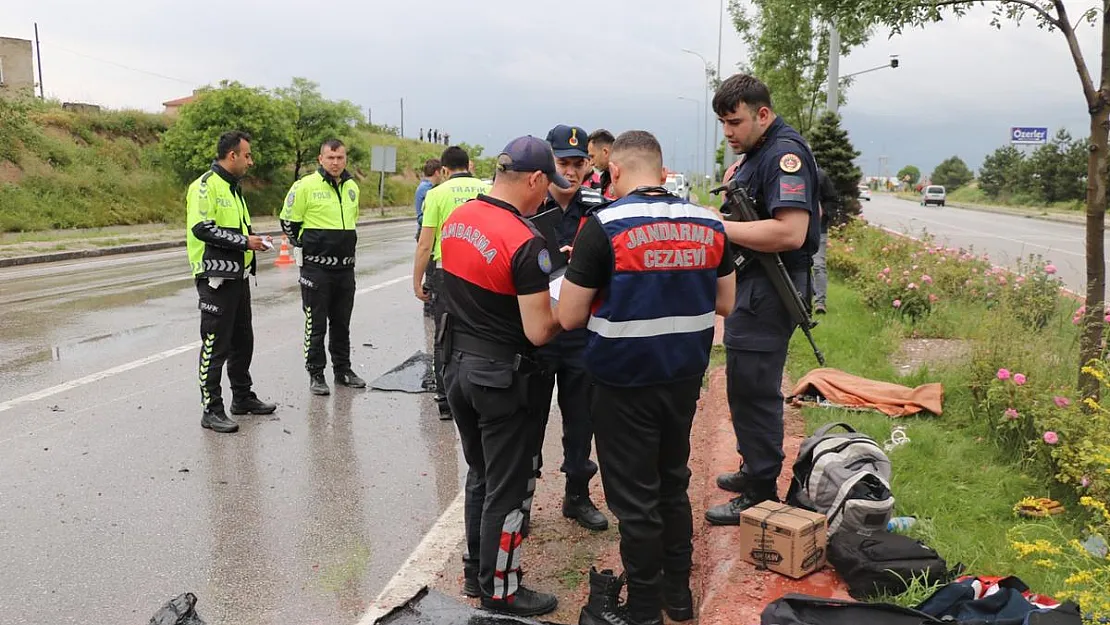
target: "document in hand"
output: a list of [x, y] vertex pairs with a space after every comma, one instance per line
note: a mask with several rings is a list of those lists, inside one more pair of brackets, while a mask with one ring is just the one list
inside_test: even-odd
[[[529, 218], [546, 240], [546, 247], [551, 258], [553, 270], [564, 268], [568, 262], [566, 254], [560, 251], [557, 228], [563, 217], [562, 208], [556, 207]], [[555, 276], [555, 270], [551, 275]]]

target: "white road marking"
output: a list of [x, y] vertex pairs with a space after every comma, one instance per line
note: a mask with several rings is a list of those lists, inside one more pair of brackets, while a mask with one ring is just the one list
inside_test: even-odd
[[386, 585], [359, 621], [357, 625], [373, 625], [381, 618], [410, 599], [422, 588], [431, 584], [463, 539], [464, 533], [464, 489], [458, 494], [397, 572]]
[[[132, 361], [32, 393], [11, 399], [0, 403], [0, 413], [20, 405], [33, 402], [77, 388], [147, 365], [164, 360], [183, 353], [199, 349], [200, 340], [184, 345], [153, 354], [144, 358]], [[357, 295], [373, 292], [410, 279], [410, 276], [402, 276], [355, 291]]]

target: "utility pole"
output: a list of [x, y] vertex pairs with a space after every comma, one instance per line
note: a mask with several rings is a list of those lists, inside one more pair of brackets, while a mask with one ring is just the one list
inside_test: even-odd
[[400, 99], [400, 136], [403, 137], [404, 135], [404, 100], [402, 96]]
[[[721, 62], [722, 46], [723, 28], [724, 0], [720, 0], [719, 15], [719, 27], [718, 50], [716, 70], [718, 80], [721, 80]], [[716, 155], [719, 142], [718, 136], [719, 128], [719, 123], [713, 122], [714, 129], [712, 153], [713, 165], [712, 173], [714, 182], [717, 180], [716, 163]]]
[[37, 22], [35, 22], [34, 25], [36, 51], [39, 79], [39, 87], [40, 99], [44, 99], [44, 90], [42, 74], [42, 67], [41, 50], [38, 31]]
[[368, 107], [368, 125], [373, 125], [372, 122], [372, 107]]
[[829, 54], [827, 88], [827, 100], [826, 109], [831, 112], [838, 113], [839, 96], [838, 92], [839, 80], [839, 59], [840, 39], [836, 24], [834, 20], [830, 26], [829, 31]]

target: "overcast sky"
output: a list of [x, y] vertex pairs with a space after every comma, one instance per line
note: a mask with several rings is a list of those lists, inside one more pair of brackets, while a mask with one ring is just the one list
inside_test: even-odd
[[[681, 49], [694, 49], [716, 64], [719, 0], [606, 0], [549, 2], [432, 0], [311, 3], [271, 0], [198, 5], [164, 0], [40, 0], [25, 2], [5, 1], [0, 36], [33, 39], [33, 22], [39, 22], [46, 93], [59, 99], [161, 111], [161, 102], [191, 93], [192, 88], [227, 78], [258, 86], [284, 86], [296, 75], [317, 81], [326, 97], [350, 100], [372, 111], [374, 122], [398, 125], [403, 96], [405, 135], [415, 137], [419, 128], [439, 127], [457, 141], [486, 145], [487, 155], [521, 133], [542, 136], [557, 122], [618, 131], [637, 127], [655, 132], [662, 143], [668, 164], [689, 171], [702, 144], [704, 117], [694, 119], [700, 106], [679, 96], [705, 101], [703, 62]], [[961, 21], [952, 20], [890, 39], [882, 32], [840, 64], [842, 75], [883, 64], [898, 53], [902, 66], [858, 77], [841, 112], [867, 174], [877, 173], [879, 155], [887, 155], [890, 174], [910, 162], [929, 172], [941, 159], [957, 153], [976, 169], [983, 156], [1008, 140], [1010, 126], [1066, 127], [1076, 135], [1086, 135], [1087, 118], [1076, 74], [1062, 36], [1034, 26], [990, 28], [988, 10], [978, 10]], [[745, 48], [725, 17], [721, 63], [727, 76], [745, 56]], [[1086, 27], [1081, 33], [1089, 63], [1095, 60], [1097, 32]], [[1088, 2], [1078, 0], [1068, 3], [1078, 15]]]

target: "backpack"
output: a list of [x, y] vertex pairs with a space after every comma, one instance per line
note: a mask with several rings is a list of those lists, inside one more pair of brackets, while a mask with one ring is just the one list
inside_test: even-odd
[[[803, 442], [793, 468], [793, 476], [787, 498], [787, 504], [825, 514], [828, 518], [828, 532], [829, 536], [840, 531], [884, 530], [892, 515], [895, 500], [890, 490], [891, 462], [878, 444], [865, 434], [858, 433], [849, 425], [842, 422], [824, 425]], [[835, 427], [842, 427], [847, 433], [829, 434]]]
[[937, 552], [923, 543], [909, 537], [884, 531], [879, 531], [864, 535], [853, 532], [841, 532], [831, 537], [828, 547], [828, 559], [838, 574], [849, 587], [849, 594], [856, 599], [863, 599], [885, 593], [893, 596], [905, 592], [913, 579], [924, 575], [926, 586], [949, 582], [955, 575], [950, 572], [946, 562]]

